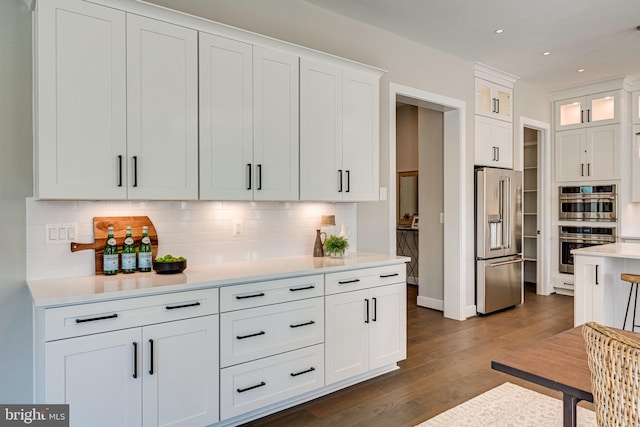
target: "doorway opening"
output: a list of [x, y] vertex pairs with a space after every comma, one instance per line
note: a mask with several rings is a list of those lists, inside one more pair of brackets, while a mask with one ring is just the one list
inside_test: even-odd
[[[417, 107], [416, 120], [425, 120], [425, 125], [421, 128], [428, 133], [439, 132], [441, 136], [430, 138], [438, 140], [438, 148], [442, 154], [433, 156], [432, 161], [439, 156], [438, 163], [442, 170], [437, 178], [431, 180], [441, 195], [441, 202], [432, 209], [425, 195], [430, 183], [426, 179], [433, 170], [418, 163], [418, 212], [407, 212], [414, 225], [413, 217], [417, 213], [419, 233], [424, 235], [428, 223], [440, 230], [442, 244], [437, 249], [442, 275], [427, 287], [425, 277], [432, 274], [424, 268], [434, 260], [426, 258], [428, 240], [418, 237], [418, 305], [443, 311], [444, 317], [462, 320], [475, 314], [473, 282], [473, 249], [468, 243], [472, 238], [468, 224], [472, 224], [473, 214], [469, 215], [468, 189], [473, 179], [472, 168], [466, 168], [466, 102], [400, 85], [390, 82], [390, 174], [389, 178], [390, 208], [390, 240], [394, 255], [400, 219], [396, 193], [399, 189], [396, 169], [397, 151], [396, 133], [397, 128], [396, 105]], [[471, 192], [471, 207], [474, 201]]]

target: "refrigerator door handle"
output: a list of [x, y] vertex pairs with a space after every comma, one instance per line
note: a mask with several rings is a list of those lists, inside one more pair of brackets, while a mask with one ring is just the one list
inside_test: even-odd
[[513, 260], [495, 263], [487, 264], [486, 265], [487, 268], [497, 267], [511, 264], [522, 263], [523, 261], [523, 259], [522, 258], [518, 258]]
[[510, 229], [511, 225], [510, 210], [511, 194], [510, 177], [504, 176], [500, 177], [499, 186], [499, 213], [502, 220], [502, 240], [501, 249], [507, 249], [511, 247], [510, 236]]

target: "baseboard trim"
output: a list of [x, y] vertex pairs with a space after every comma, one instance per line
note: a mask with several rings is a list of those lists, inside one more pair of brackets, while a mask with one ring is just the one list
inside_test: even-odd
[[418, 306], [432, 309], [440, 311], [444, 311], [444, 302], [445, 301], [432, 298], [430, 298], [422, 296], [418, 296], [417, 299], [417, 304]]

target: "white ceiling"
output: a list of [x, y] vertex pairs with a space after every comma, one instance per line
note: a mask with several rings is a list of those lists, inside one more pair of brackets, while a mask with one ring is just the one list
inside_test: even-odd
[[[640, 23], [640, 0], [363, 0], [305, 0], [318, 6], [383, 29], [471, 62], [480, 62], [515, 75], [525, 82], [552, 90], [629, 75], [640, 78], [640, 31], [636, 30]], [[505, 29], [501, 35], [494, 32], [497, 28]], [[547, 57], [541, 54], [546, 51], [551, 52]], [[586, 71], [578, 73], [581, 68]]]

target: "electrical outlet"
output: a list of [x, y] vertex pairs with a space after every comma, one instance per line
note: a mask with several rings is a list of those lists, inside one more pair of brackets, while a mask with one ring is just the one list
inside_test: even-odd
[[238, 236], [242, 236], [243, 234], [243, 220], [241, 219], [233, 219], [232, 222], [232, 236], [236, 237]]
[[64, 224], [46, 224], [45, 229], [45, 240], [47, 244], [67, 244], [71, 242], [76, 239], [77, 233], [77, 224], [73, 223], [66, 223]]

